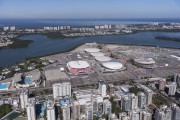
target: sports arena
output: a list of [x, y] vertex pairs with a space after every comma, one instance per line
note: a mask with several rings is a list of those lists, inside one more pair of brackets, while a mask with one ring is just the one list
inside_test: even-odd
[[71, 61], [67, 63], [67, 67], [70, 73], [73, 74], [82, 74], [89, 73], [93, 70], [92, 69], [89, 63], [85, 61], [80, 60], [78, 61]]
[[104, 68], [103, 72], [114, 72], [123, 70], [124, 67], [123, 66], [120, 62], [106, 62], [102, 63], [102, 65], [103, 69]]
[[134, 59], [134, 65], [139, 66], [137, 67], [149, 68], [153, 68], [155, 65], [155, 61], [151, 58], [141, 58], [137, 59]]

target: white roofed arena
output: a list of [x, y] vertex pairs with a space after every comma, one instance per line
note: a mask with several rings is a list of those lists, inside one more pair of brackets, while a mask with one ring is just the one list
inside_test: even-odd
[[86, 47], [85, 52], [90, 53], [95, 53], [100, 52], [100, 49], [96, 48], [87, 48]]
[[70, 73], [73, 74], [80, 74], [89, 73], [93, 70], [92, 69], [89, 63], [85, 61], [79, 60], [77, 61], [71, 61], [67, 63], [67, 67]]
[[124, 70], [124, 66], [119, 62], [105, 62], [103, 63], [102, 64], [103, 69], [104, 68], [103, 72], [114, 72]]
[[139, 66], [137, 67], [149, 68], [153, 68], [155, 65], [155, 61], [151, 58], [141, 58], [137, 59], [134, 59], [134, 65]]

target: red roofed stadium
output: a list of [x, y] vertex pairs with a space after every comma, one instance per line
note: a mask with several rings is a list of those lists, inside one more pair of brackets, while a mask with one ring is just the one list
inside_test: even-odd
[[88, 62], [79, 60], [80, 61], [71, 61], [67, 63], [67, 67], [70, 73], [73, 74], [80, 74], [89, 73], [93, 70], [92, 69], [89, 63]]

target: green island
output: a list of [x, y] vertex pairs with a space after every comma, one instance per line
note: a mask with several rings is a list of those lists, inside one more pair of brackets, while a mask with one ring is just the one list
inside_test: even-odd
[[171, 41], [175, 41], [180, 42], [180, 38], [177, 38], [165, 36], [156, 36], [155, 38], [159, 40], [164, 40]]
[[68, 38], [61, 33], [57, 32], [49, 32], [47, 33], [40, 33], [40, 35], [43, 35], [51, 39], [55, 39], [64, 38]]
[[12, 106], [8, 104], [4, 104], [0, 106], [0, 118], [1, 118], [7, 114], [12, 111], [12, 107], [11, 109]]
[[9, 48], [24, 48], [28, 47], [29, 44], [33, 43], [33, 40], [21, 40], [17, 38], [11, 39], [13, 41], [13, 42], [14, 43], [6, 47]]

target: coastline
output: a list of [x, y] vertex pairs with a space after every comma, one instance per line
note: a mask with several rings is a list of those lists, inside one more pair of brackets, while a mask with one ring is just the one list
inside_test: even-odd
[[165, 36], [156, 36], [155, 38], [158, 40], [173, 41], [180, 42], [180, 38], [171, 37]]

